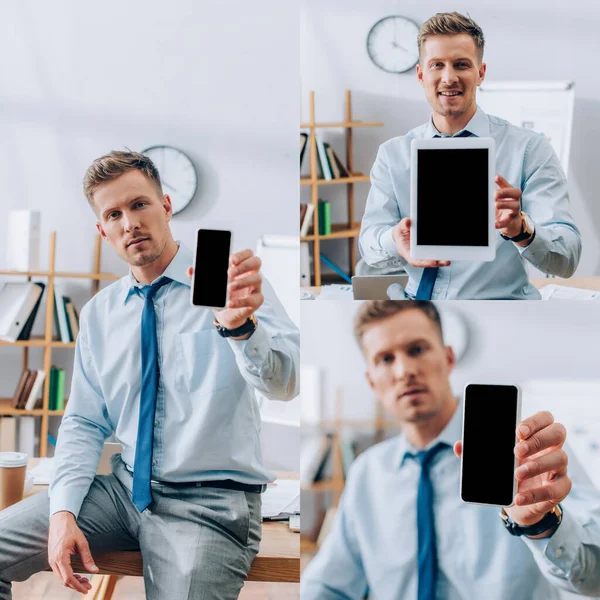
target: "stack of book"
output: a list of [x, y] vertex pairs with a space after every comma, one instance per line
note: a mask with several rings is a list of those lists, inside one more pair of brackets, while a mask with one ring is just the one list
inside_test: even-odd
[[19, 380], [12, 402], [12, 407], [16, 409], [32, 410], [36, 408], [41, 408], [41, 400], [44, 380], [46, 375], [45, 371], [41, 370], [33, 370], [25, 369]]
[[14, 283], [2, 283], [0, 289], [0, 340], [11, 342], [30, 339], [31, 333], [45, 287], [45, 283], [37, 282], [24, 282]]
[[73, 303], [70, 298], [62, 295], [59, 290], [59, 288], [55, 283], [54, 293], [55, 297], [54, 310], [54, 319], [56, 332], [59, 338], [63, 343], [67, 343], [75, 341], [79, 332], [79, 316]]
[[[302, 445], [301, 466], [301, 483], [308, 484], [319, 482], [327, 479], [326, 475], [328, 470], [327, 465], [333, 452], [334, 435], [331, 432], [314, 436], [303, 441]], [[344, 476], [346, 477], [352, 463], [358, 454], [356, 446], [353, 437], [353, 433], [345, 432], [339, 435], [339, 442]]]
[[324, 142], [320, 135], [316, 133], [316, 139], [318, 158], [318, 162], [322, 178], [328, 181], [335, 179], [338, 179], [351, 177], [351, 174], [328, 143]]
[[314, 205], [311, 203], [308, 204], [304, 203], [300, 203], [300, 233], [301, 237], [307, 236], [313, 221]]

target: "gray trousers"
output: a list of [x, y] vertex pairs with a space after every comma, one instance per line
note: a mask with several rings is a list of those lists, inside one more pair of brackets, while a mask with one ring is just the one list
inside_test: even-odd
[[[258, 551], [261, 534], [261, 494], [228, 489], [192, 486], [178, 487], [152, 483], [153, 503], [141, 514], [132, 503], [132, 476], [125, 468], [118, 454], [112, 458], [113, 474], [95, 477], [76, 522], [89, 542], [91, 553], [125, 550], [140, 550], [142, 554], [146, 597], [150, 600], [232, 600], [238, 597], [253, 560]], [[32, 574], [48, 569], [47, 545], [49, 524], [49, 499], [46, 491], [30, 497], [0, 512], [0, 600], [11, 600], [11, 581], [26, 581]]]

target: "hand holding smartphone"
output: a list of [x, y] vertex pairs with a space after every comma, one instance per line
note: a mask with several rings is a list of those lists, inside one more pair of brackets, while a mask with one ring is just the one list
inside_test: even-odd
[[228, 272], [232, 238], [232, 231], [222, 230], [198, 229], [196, 239], [196, 246], [191, 291], [191, 301], [193, 305], [219, 309], [225, 308], [228, 300]]
[[517, 458], [514, 452], [517, 441], [516, 427], [520, 422], [521, 403], [520, 390], [516, 385], [496, 385], [468, 384], [465, 388], [463, 412], [463, 439], [461, 461], [461, 478], [460, 487], [461, 499], [465, 502], [506, 507], [512, 505], [517, 489], [517, 481], [515, 477]]

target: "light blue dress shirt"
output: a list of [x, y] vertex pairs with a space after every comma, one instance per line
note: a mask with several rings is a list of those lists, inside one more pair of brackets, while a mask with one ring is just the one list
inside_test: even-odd
[[[542, 296], [529, 281], [525, 266], [526, 261], [544, 273], [570, 278], [577, 267], [581, 252], [580, 234], [570, 214], [566, 177], [549, 142], [533, 131], [517, 127], [502, 119], [486, 114], [479, 107], [471, 120], [455, 137], [466, 131], [478, 137], [493, 137], [496, 144], [496, 172], [522, 191], [522, 209], [531, 216], [535, 229], [535, 239], [525, 249], [503, 239], [497, 229], [495, 235], [496, 256], [493, 262], [453, 261], [450, 266], [439, 269], [432, 296], [432, 300], [453, 299], [538, 299]], [[423, 269], [411, 266], [398, 254], [391, 230], [402, 218], [410, 216], [410, 148], [412, 139], [430, 139], [439, 134], [431, 118], [428, 123], [412, 130], [405, 136], [393, 138], [381, 146], [371, 172], [371, 186], [362, 223], [359, 245], [364, 260], [373, 267], [404, 268], [410, 276], [405, 292], [410, 299], [415, 297]], [[442, 201], [452, 197], [456, 203], [457, 221], [447, 224], [459, 233], [461, 228], [469, 225], [469, 213], [460, 204], [460, 190], [454, 189], [452, 182], [440, 182], [441, 187], [449, 192]]]
[[[562, 505], [564, 510], [563, 521], [551, 538], [540, 540], [512, 536], [505, 529], [496, 507], [462, 503], [459, 492], [460, 461], [450, 448], [435, 456], [431, 469], [438, 554], [438, 573], [436, 597], [440, 600], [554, 600], [560, 597], [558, 588], [593, 596], [600, 595], [600, 495], [571, 457], [569, 472], [574, 484], [571, 492]], [[301, 575], [301, 600], [361, 600], [368, 594], [369, 600], [417, 600], [417, 495], [420, 467], [417, 461], [404, 458], [407, 451], [416, 452], [402, 435], [374, 446], [359, 456], [352, 465], [333, 528], [320, 550]], [[441, 441], [451, 445], [461, 438], [462, 413], [459, 408], [441, 435], [428, 448]]]
[[[263, 467], [259, 440], [260, 416], [254, 389], [271, 399], [288, 400], [297, 395], [299, 386], [299, 331], [287, 316], [277, 315], [267, 300], [256, 313], [259, 326], [247, 341], [220, 337], [215, 329], [213, 309], [191, 306], [190, 301], [190, 281], [186, 271], [193, 263], [193, 254], [181, 243], [179, 249], [163, 275], [174, 280], [157, 291], [155, 298], [160, 375], [154, 431], [152, 479], [173, 482], [231, 479], [244, 483], [263, 484], [273, 480], [273, 475]], [[77, 516], [95, 474], [105, 439], [113, 433], [123, 448], [122, 459], [131, 470], [134, 465], [141, 385], [141, 318], [144, 301], [135, 288], [140, 286], [131, 273], [95, 295], [81, 310], [80, 332], [77, 339], [71, 393], [59, 431], [56, 453], [56, 475], [50, 487], [50, 514], [66, 509]], [[263, 277], [263, 294], [267, 299], [275, 293]]]

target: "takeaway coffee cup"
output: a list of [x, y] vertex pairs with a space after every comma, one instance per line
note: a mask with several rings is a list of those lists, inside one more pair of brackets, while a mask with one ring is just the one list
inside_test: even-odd
[[18, 502], [23, 499], [26, 470], [28, 462], [28, 455], [23, 453], [13, 452], [0, 452], [0, 511]]

